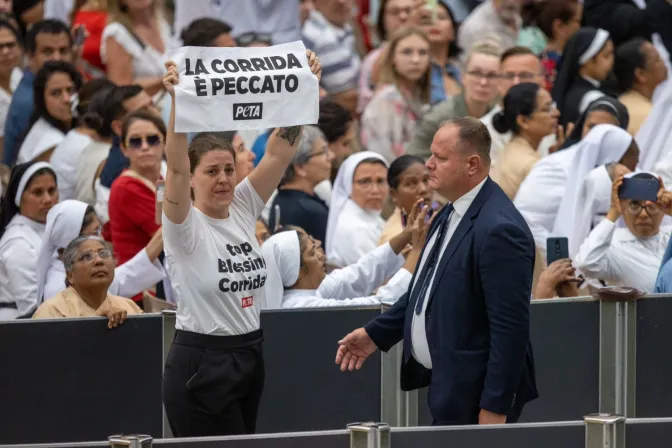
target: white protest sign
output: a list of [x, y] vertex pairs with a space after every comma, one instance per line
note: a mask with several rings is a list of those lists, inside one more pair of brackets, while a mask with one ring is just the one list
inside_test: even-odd
[[175, 87], [176, 113], [175, 130], [180, 133], [211, 131], [261, 129], [299, 125], [317, 124], [319, 112], [319, 87], [317, 77], [311, 73], [303, 42], [296, 42], [262, 48], [182, 47], [173, 57], [179, 72], [179, 84]]

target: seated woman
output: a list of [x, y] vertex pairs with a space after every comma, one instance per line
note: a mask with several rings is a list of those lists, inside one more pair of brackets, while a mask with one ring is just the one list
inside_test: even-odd
[[388, 45], [390, 54], [384, 59], [378, 83], [380, 87], [362, 114], [361, 133], [362, 145], [370, 151], [380, 154], [390, 163], [405, 152], [405, 145], [412, 139], [416, 123], [423, 115], [425, 106], [429, 103], [431, 83], [430, 62], [430, 42], [426, 35], [419, 27], [406, 26], [395, 31]]
[[131, 300], [109, 294], [108, 290], [113, 280], [115, 271], [115, 263], [111, 246], [103, 240], [95, 236], [80, 236], [69, 243], [62, 255], [67, 275], [67, 288], [41, 305], [34, 314], [33, 319], [73, 318], [79, 317], [107, 316], [109, 320], [108, 327], [113, 328], [123, 323], [127, 315], [141, 314], [142, 310]]
[[31, 126], [20, 146], [17, 158], [17, 163], [25, 163], [31, 161], [49, 161], [54, 148], [63, 141], [67, 132], [72, 128], [74, 123], [71, 102], [72, 97], [82, 86], [81, 76], [71, 64], [61, 61], [46, 62], [36, 75], [33, 86], [35, 103], [35, 109], [31, 121]]
[[359, 258], [375, 249], [385, 223], [380, 214], [388, 194], [387, 175], [388, 165], [382, 155], [368, 151], [352, 154], [345, 160], [339, 169], [334, 185], [327, 226], [326, 245], [327, 259], [329, 263], [339, 267], [343, 267], [356, 263]]
[[[79, 236], [101, 236], [102, 225], [93, 208], [84, 202], [73, 200], [66, 200], [53, 207], [47, 216], [46, 228], [37, 260], [37, 303], [54, 296], [62, 290], [66, 277], [62, 253], [65, 248], [71, 241]], [[165, 272], [158, 258], [163, 248], [162, 232], [158, 231], [145, 247], [141, 248], [131, 259], [116, 268], [115, 275], [110, 287], [110, 294], [117, 295], [130, 298], [155, 285], [164, 279]]]
[[[663, 185], [659, 185], [658, 202], [620, 198], [619, 192], [624, 180], [629, 178], [644, 179], [660, 183], [653, 174], [642, 172], [618, 176], [613, 183], [611, 194], [611, 207], [606, 216], [590, 233], [582, 243], [579, 251], [575, 258], [577, 268], [590, 278], [606, 281], [609, 285], [633, 287], [648, 293], [654, 292], [658, 272], [672, 232], [672, 227], [663, 224], [663, 218], [672, 213], [672, 193], [666, 191]], [[617, 222], [622, 217], [626, 227], [618, 227]]]
[[607, 30], [591, 28], [582, 28], [569, 39], [565, 48], [552, 93], [552, 97], [556, 102], [561, 113], [560, 121], [562, 125], [566, 127], [568, 123], [574, 123], [591, 102], [607, 94], [614, 96], [615, 92], [606, 91], [601, 84], [609, 77], [614, 61], [614, 45]]
[[146, 246], [160, 227], [156, 219], [156, 182], [162, 178], [161, 171], [166, 135], [166, 127], [161, 118], [150, 112], [140, 110], [130, 114], [124, 119], [121, 132], [121, 150], [129, 161], [129, 167], [113, 182], [108, 206], [110, 221], [111, 240], [118, 262], [122, 264], [131, 259]]
[[[407, 291], [422, 250], [428, 226], [423, 219], [429, 207], [423, 206], [412, 215], [412, 224], [389, 242], [364, 256], [356, 263], [326, 275], [326, 259], [320, 243], [299, 228], [291, 228], [273, 235], [262, 247], [262, 253], [268, 265], [269, 278], [266, 284], [266, 308], [293, 308], [361, 305], [374, 305], [384, 301], [394, 302]], [[413, 247], [405, 262], [401, 252], [410, 242]], [[390, 282], [378, 290], [376, 296], [368, 296], [389, 278]]]
[[93, 97], [100, 91], [114, 87], [113, 83], [103, 78], [88, 82], [77, 92], [77, 106], [75, 110], [77, 115], [77, 126], [71, 129], [60, 143], [54, 148], [50, 161], [58, 176], [59, 196], [61, 200], [74, 199], [76, 195], [77, 173], [77, 166], [83, 152], [94, 141], [98, 140], [99, 136], [95, 127], [85, 118]]
[[[570, 258], [574, 258], [583, 242], [590, 232], [593, 213], [593, 200], [587, 197], [585, 178], [596, 167], [607, 164], [617, 162], [631, 170], [635, 170], [639, 157], [639, 148], [632, 136], [623, 129], [610, 125], [599, 125], [592, 129], [584, 140], [577, 146], [575, 151], [567, 150], [570, 154], [574, 153], [569, 164], [570, 168], [565, 185], [561, 192], [561, 197], [552, 229], [551, 235], [559, 237], [567, 237], [569, 241], [569, 252]], [[541, 195], [543, 186], [538, 190]]]
[[535, 164], [541, 157], [537, 151], [543, 138], [555, 132], [558, 122], [559, 113], [549, 93], [535, 83], [522, 83], [512, 87], [508, 92], [503, 101], [503, 109], [493, 117], [493, 125], [499, 133], [513, 132], [513, 138], [504, 146], [497, 166], [492, 169], [491, 177], [502, 189], [510, 199], [514, 199], [520, 185]]
[[302, 130], [302, 134], [296, 154], [280, 182], [277, 195], [273, 199], [270, 211], [269, 222], [283, 226], [293, 225], [302, 228], [311, 236], [324, 245], [326, 240], [326, 236], [329, 208], [315, 193], [316, 186], [330, 177], [333, 155], [329, 150], [328, 145], [322, 132], [316, 126], [305, 126]]
[[420, 199], [427, 205], [432, 204], [432, 191], [429, 187], [429, 173], [422, 158], [411, 155], [403, 155], [392, 162], [388, 171], [387, 180], [392, 201], [395, 205], [394, 213], [387, 220], [380, 236], [378, 244], [383, 245], [405, 229], [408, 219], [416, 203]]
[[43, 238], [48, 212], [59, 200], [55, 171], [45, 162], [32, 162], [18, 165], [13, 169], [7, 191], [0, 205], [0, 320], [8, 320], [30, 316], [35, 311], [37, 286], [36, 269], [36, 260]]

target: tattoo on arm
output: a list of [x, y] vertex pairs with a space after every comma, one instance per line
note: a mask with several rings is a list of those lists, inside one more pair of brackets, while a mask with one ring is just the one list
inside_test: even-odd
[[171, 201], [168, 197], [164, 197], [165, 200], [170, 204], [175, 205], [179, 205], [179, 202]]
[[290, 126], [292, 127], [281, 128], [278, 130], [277, 135], [278, 137], [286, 140], [289, 144], [293, 146], [297, 140], [301, 133], [302, 126]]

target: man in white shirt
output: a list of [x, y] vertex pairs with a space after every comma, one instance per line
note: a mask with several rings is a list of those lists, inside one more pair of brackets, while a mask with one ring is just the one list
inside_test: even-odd
[[[542, 87], [544, 86], [543, 68], [538, 57], [527, 47], [516, 46], [510, 48], [503, 53], [500, 59], [500, 72], [498, 82], [498, 87], [500, 99], [504, 98], [512, 86], [522, 83], [535, 83]], [[497, 165], [501, 152], [506, 144], [512, 139], [512, 132], [500, 133], [494, 129], [493, 122], [494, 115], [502, 111], [501, 102], [480, 119], [487, 127], [492, 139], [491, 153], [492, 167]], [[542, 157], [548, 155], [550, 149], [556, 142], [556, 135], [549, 135], [541, 141], [538, 151]]]
[[360, 368], [366, 358], [378, 348], [387, 351], [403, 339], [404, 351], [401, 375], [401, 388], [406, 391], [429, 386], [429, 406], [435, 424], [448, 425], [513, 423], [517, 421], [525, 404], [537, 397], [531, 344], [529, 338], [529, 311], [535, 251], [534, 239], [524, 220], [503, 191], [488, 176], [490, 165], [490, 137], [486, 127], [474, 117], [452, 119], [438, 130], [431, 145], [432, 155], [427, 163], [430, 176], [430, 187], [450, 201], [434, 218], [411, 289], [385, 313], [341, 340], [336, 359], [342, 370]]
[[460, 27], [458, 34], [458, 41], [461, 47], [468, 51], [477, 42], [486, 39], [496, 42], [503, 50], [516, 45], [522, 21], [520, 14], [522, 6], [522, 0], [484, 0], [466, 19]]
[[[619, 190], [623, 183], [624, 176], [620, 176], [613, 182], [611, 207], [607, 215], [591, 232], [580, 248], [575, 260], [577, 268], [590, 277], [608, 282], [609, 284], [633, 287], [646, 292], [653, 292], [660, 265], [672, 232], [672, 226], [661, 226], [664, 216], [672, 214], [672, 194], [661, 187], [658, 195], [659, 202], [625, 199], [619, 198]], [[658, 181], [654, 176], [648, 173], [640, 173], [630, 177]], [[622, 216], [626, 227], [618, 227], [616, 222]]]

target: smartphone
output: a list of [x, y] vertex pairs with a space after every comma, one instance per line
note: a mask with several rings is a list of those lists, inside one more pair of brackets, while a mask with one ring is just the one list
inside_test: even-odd
[[645, 178], [624, 178], [621, 186], [619, 189], [618, 195], [619, 199], [625, 199], [656, 202], [659, 189], [660, 189], [659, 181], [657, 179]]
[[555, 261], [562, 259], [569, 259], [568, 238], [564, 237], [549, 237], [547, 240], [547, 265], [549, 265]]
[[86, 38], [86, 31], [85, 27], [82, 25], [78, 27], [77, 28], [74, 33], [74, 46], [76, 47], [80, 47], [83, 45]]
[[162, 204], [164, 199], [165, 191], [165, 183], [162, 179], [157, 182], [156, 198], [155, 221], [158, 225], [162, 224]]

